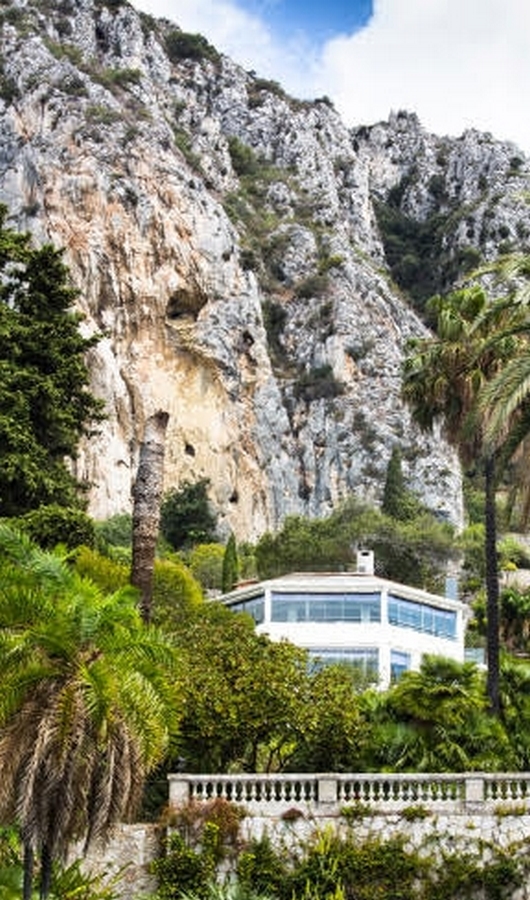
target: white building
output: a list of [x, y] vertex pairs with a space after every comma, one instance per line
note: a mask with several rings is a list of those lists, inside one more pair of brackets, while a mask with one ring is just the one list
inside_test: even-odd
[[258, 632], [265, 633], [273, 640], [286, 639], [308, 650], [311, 655], [325, 662], [343, 661], [356, 664], [383, 687], [399, 677], [403, 671], [419, 669], [423, 654], [436, 654], [464, 662], [464, 639], [468, 608], [457, 599], [441, 596], [381, 578], [374, 574], [372, 552], [364, 552], [358, 555], [357, 573], [296, 573], [257, 583], [241, 586], [219, 599], [234, 612], [247, 612], [254, 618]]

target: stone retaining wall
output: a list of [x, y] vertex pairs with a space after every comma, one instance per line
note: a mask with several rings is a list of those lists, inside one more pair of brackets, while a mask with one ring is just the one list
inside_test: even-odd
[[[530, 848], [530, 777], [529, 773], [501, 774], [464, 773], [455, 775], [411, 775], [365, 774], [203, 776], [170, 775], [170, 804], [177, 808], [190, 802], [200, 803], [220, 797], [242, 805], [247, 813], [240, 824], [242, 841], [268, 834], [273, 843], [288, 848], [307, 840], [315, 830], [331, 826], [344, 835], [353, 828], [360, 841], [376, 836], [385, 840], [404, 835], [412, 848], [429, 854], [481, 852], [486, 859], [491, 845], [517, 855], [527, 855]], [[155, 882], [149, 871], [149, 863], [157, 856], [160, 835], [154, 825], [137, 825], [119, 827], [103, 853], [92, 853], [86, 863], [89, 868], [115, 873], [123, 868], [120, 896], [124, 900], [135, 900], [155, 889]], [[519, 889], [513, 900], [530, 900], [530, 884]]]

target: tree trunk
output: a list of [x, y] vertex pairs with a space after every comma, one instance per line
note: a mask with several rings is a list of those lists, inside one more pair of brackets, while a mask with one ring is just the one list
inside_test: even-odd
[[30, 846], [25, 841], [23, 844], [23, 900], [31, 900], [33, 883], [34, 859], [34, 853]]
[[169, 417], [166, 412], [159, 411], [148, 419], [146, 423], [144, 437], [140, 450], [138, 470], [133, 490], [133, 546], [131, 583], [140, 589], [140, 607], [143, 620], [147, 623], [151, 620], [154, 564], [156, 545], [159, 530], [160, 510], [163, 486], [163, 473], [166, 431]]
[[41, 852], [41, 864], [40, 887], [40, 900], [47, 900], [51, 889], [52, 863], [52, 859], [48, 847], [44, 845]]
[[497, 553], [496, 527], [495, 488], [495, 466], [494, 455], [487, 457], [484, 464], [485, 484], [485, 553], [486, 575], [487, 613], [487, 692], [490, 710], [494, 715], [499, 716], [501, 712], [500, 693], [500, 664], [499, 659], [500, 653], [499, 630], [499, 587]]

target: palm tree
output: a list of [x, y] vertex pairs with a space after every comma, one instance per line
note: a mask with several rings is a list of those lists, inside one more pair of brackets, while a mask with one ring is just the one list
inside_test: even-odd
[[116, 822], [130, 817], [139, 802], [146, 773], [160, 761], [169, 742], [174, 718], [173, 674], [176, 662], [174, 648], [159, 632], [142, 624], [134, 590], [128, 587], [106, 597], [92, 582], [79, 576], [58, 553], [45, 552], [8, 525], [0, 523], [0, 675], [2, 686], [0, 701], [0, 822], [18, 824], [25, 850], [24, 898], [31, 897], [33, 858], [38, 854], [41, 865], [40, 898], [49, 896], [52, 861], [64, 858], [71, 843], [84, 838], [85, 845], [105, 836]]
[[511, 748], [501, 722], [487, 713], [483, 687], [483, 677], [475, 665], [435, 656], [425, 656], [419, 671], [404, 673], [400, 680], [387, 694], [386, 703], [387, 717], [374, 730], [375, 741], [385, 737], [387, 758], [384, 762], [398, 769], [417, 771], [464, 771], [503, 768], [511, 759]]
[[496, 445], [485, 438], [484, 415], [479, 399], [485, 387], [500, 371], [503, 365], [513, 354], [518, 340], [504, 328], [509, 309], [505, 304], [492, 304], [482, 287], [476, 285], [442, 297], [433, 298], [429, 305], [437, 317], [436, 336], [417, 340], [410, 344], [410, 353], [404, 362], [403, 395], [412, 408], [414, 418], [422, 428], [432, 430], [439, 421], [449, 441], [457, 446], [463, 463], [469, 465], [482, 464], [485, 483], [485, 544], [487, 611], [487, 644], [488, 666], [487, 689], [491, 711], [498, 716], [500, 712], [499, 674], [499, 637], [498, 614], [499, 592], [496, 545], [495, 481]]
[[159, 531], [160, 513], [163, 485], [163, 474], [165, 450], [165, 438], [169, 417], [167, 412], [159, 410], [146, 421], [144, 437], [141, 445], [138, 469], [133, 489], [133, 547], [131, 581], [140, 591], [140, 607], [143, 620], [147, 625], [151, 621], [155, 555]]

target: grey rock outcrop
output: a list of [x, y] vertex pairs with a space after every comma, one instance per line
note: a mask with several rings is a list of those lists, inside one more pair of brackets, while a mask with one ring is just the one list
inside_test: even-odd
[[530, 219], [522, 191], [527, 184], [526, 159], [512, 146], [471, 131], [455, 141], [426, 134], [414, 115], [399, 113], [384, 124], [348, 130], [326, 98], [309, 103], [289, 99], [277, 84], [256, 78], [166, 21], [155, 21], [121, 0], [17, 0], [1, 10], [2, 68], [0, 83], [0, 200], [8, 205], [12, 223], [62, 247], [76, 283], [86, 331], [103, 335], [90, 360], [94, 391], [106, 400], [108, 416], [98, 435], [82, 447], [76, 465], [78, 475], [90, 483], [90, 510], [97, 518], [130, 509], [132, 481], [145, 422], [157, 409], [168, 411], [165, 487], [207, 476], [222, 528], [248, 540], [277, 527], [288, 513], [323, 516], [350, 492], [378, 502], [392, 446], [401, 445], [407, 481], [433, 510], [457, 524], [462, 522], [461, 477], [455, 452], [440, 437], [420, 434], [400, 398], [400, 367], [406, 341], [427, 331], [395, 280], [379, 209], [383, 206], [416, 223], [438, 223], [437, 239], [446, 259], [456, 263], [446, 281], [459, 278], [461, 258], [494, 255], [503, 241], [521, 247], [530, 231]]

